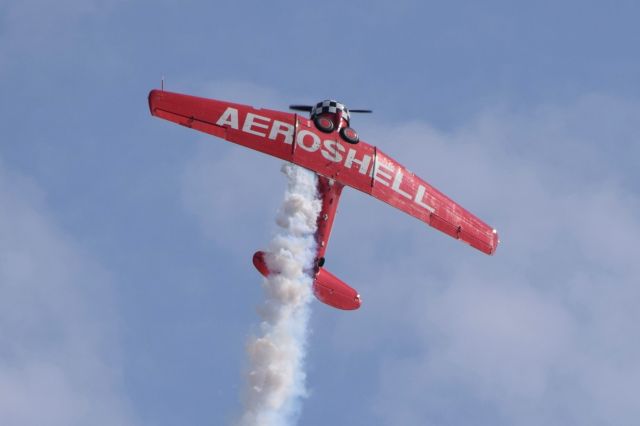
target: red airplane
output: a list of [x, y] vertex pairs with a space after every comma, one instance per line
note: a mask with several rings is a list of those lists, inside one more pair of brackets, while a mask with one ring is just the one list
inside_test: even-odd
[[[313, 292], [320, 301], [339, 309], [352, 310], [361, 306], [359, 293], [324, 268], [325, 254], [342, 189], [346, 185], [364, 192], [489, 255], [494, 253], [499, 242], [497, 231], [466, 210], [378, 149], [360, 140], [356, 131], [351, 128], [349, 110], [341, 103], [330, 100], [323, 101], [314, 106], [292, 105], [291, 109], [310, 113], [310, 119], [297, 114], [265, 109], [258, 109], [251, 106], [152, 89], [149, 95], [149, 106], [152, 115], [204, 132], [293, 163], [315, 172], [318, 177], [317, 190], [322, 202], [322, 209], [318, 218], [316, 235], [317, 249], [313, 278]], [[270, 272], [264, 260], [264, 252], [254, 253], [253, 263], [262, 275], [268, 276]], [[353, 110], [350, 112], [372, 112], [368, 110]]]

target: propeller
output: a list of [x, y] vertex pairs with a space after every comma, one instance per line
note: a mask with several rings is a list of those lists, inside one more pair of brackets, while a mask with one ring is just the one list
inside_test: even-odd
[[[305, 105], [291, 105], [288, 107], [292, 110], [308, 112], [310, 112], [313, 110], [313, 106]], [[347, 110], [351, 113], [371, 113], [374, 111], [367, 109], [349, 109]]]
[[308, 112], [311, 112], [313, 108], [312, 106], [306, 105], [291, 105], [288, 107], [292, 110]]

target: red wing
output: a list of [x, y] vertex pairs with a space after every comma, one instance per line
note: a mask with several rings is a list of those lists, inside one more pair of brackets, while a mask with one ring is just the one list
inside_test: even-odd
[[379, 150], [363, 141], [355, 145], [344, 142], [335, 132], [330, 135], [317, 133], [312, 121], [298, 116], [296, 128], [296, 144], [292, 161], [317, 173], [371, 195], [419, 219], [433, 227], [455, 238], [463, 241], [484, 253], [493, 254], [497, 248], [498, 240], [497, 233], [485, 223]]
[[186, 126], [268, 154], [283, 159], [291, 161], [293, 149], [293, 141], [295, 130], [295, 115], [288, 113], [264, 109], [258, 109], [245, 105], [174, 93], [165, 91], [154, 90], [149, 93], [149, 105], [152, 115]]
[[372, 171], [372, 184], [371, 195], [411, 215], [452, 237], [458, 239], [487, 254], [494, 254], [498, 244], [498, 235], [494, 229], [466, 210], [436, 189], [409, 171], [403, 166], [380, 151], [376, 149], [375, 164]]
[[423, 221], [431, 226], [488, 254], [493, 254], [497, 248], [498, 236], [494, 230], [475, 216], [377, 149], [364, 142], [354, 145], [343, 142], [336, 132], [328, 134], [317, 131], [312, 121], [293, 114], [265, 109], [258, 109], [245, 105], [162, 91], [154, 90], [149, 94], [149, 104], [152, 115], [204, 132], [294, 163], [371, 195]]

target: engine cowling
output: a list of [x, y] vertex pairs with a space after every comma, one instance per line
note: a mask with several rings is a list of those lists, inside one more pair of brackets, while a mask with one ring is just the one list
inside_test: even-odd
[[359, 308], [361, 304], [361, 300], [357, 291], [323, 268], [320, 268], [314, 280], [313, 289], [314, 295], [322, 302], [333, 307], [344, 310], [354, 310]]

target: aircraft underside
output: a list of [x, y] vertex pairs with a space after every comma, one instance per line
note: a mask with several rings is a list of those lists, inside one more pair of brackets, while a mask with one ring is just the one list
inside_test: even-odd
[[[315, 236], [317, 246], [315, 260], [313, 268], [313, 292], [317, 299], [326, 304], [339, 309], [348, 310], [354, 310], [359, 308], [361, 304], [360, 296], [357, 291], [332, 274], [324, 268], [325, 254], [340, 198], [344, 185], [323, 176], [317, 175], [318, 180], [317, 191], [322, 203], [321, 210], [317, 220], [317, 230]], [[254, 254], [253, 259], [254, 266], [263, 276], [267, 276], [271, 273], [266, 264], [263, 251], [259, 251]]]

